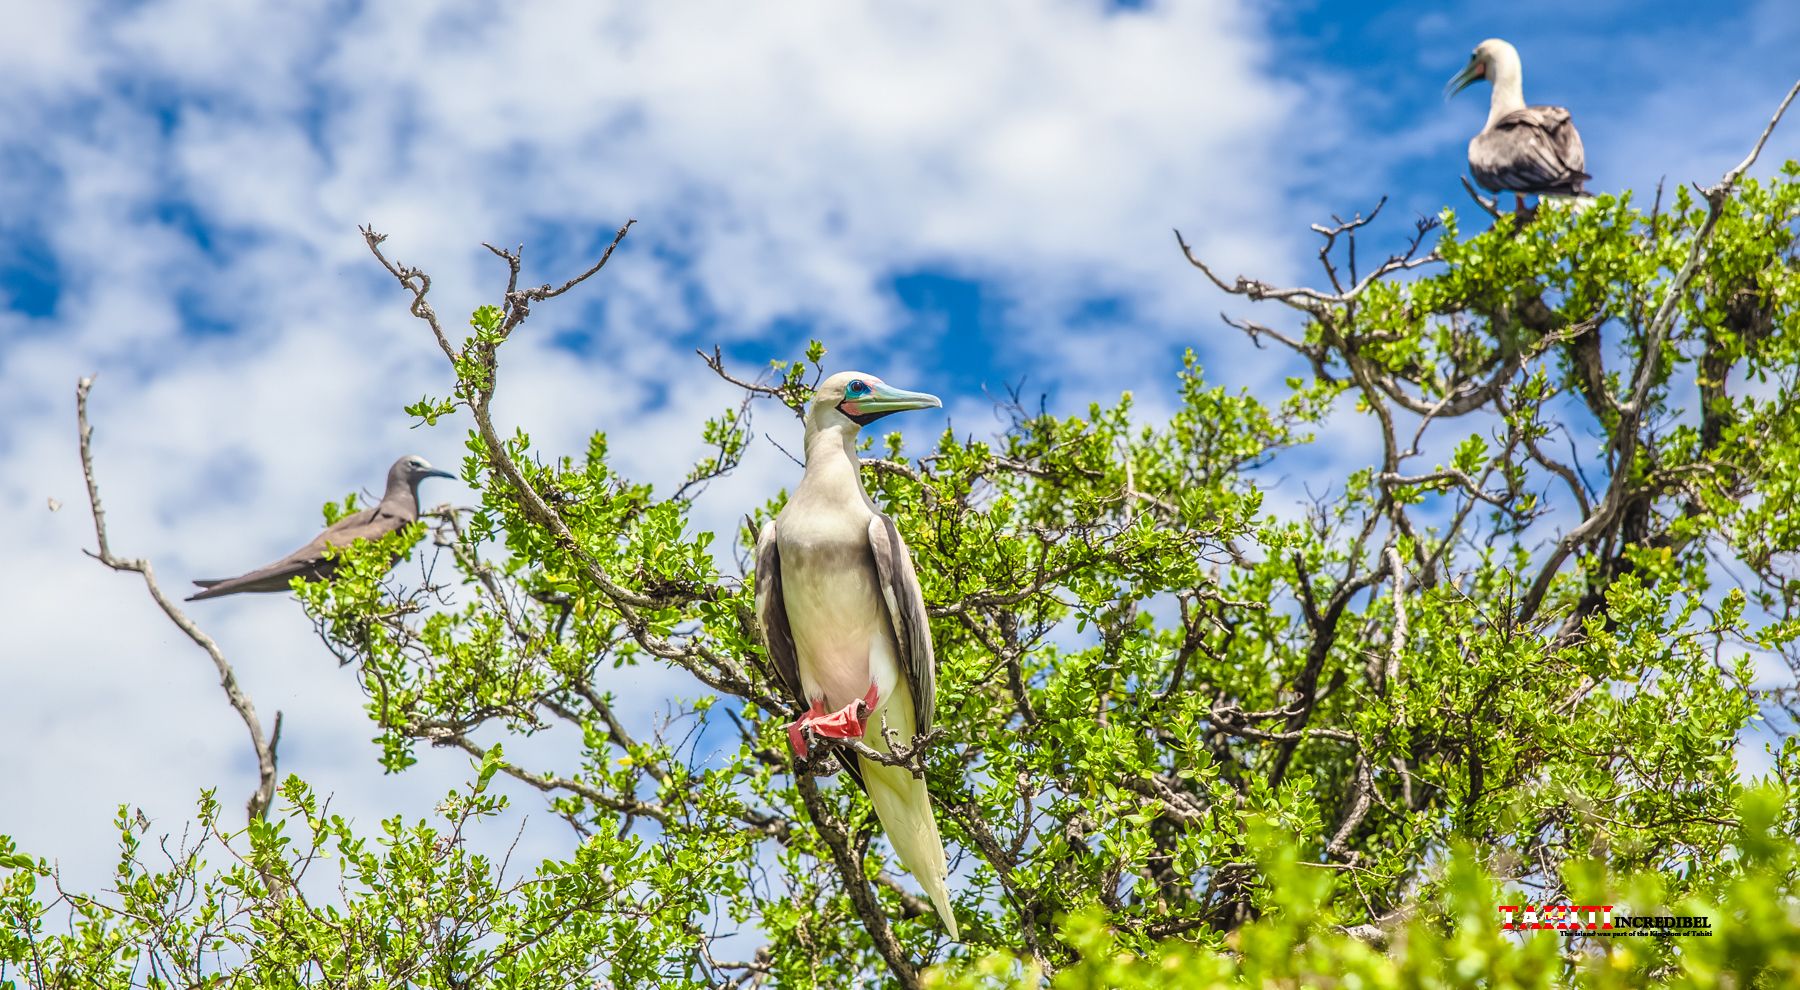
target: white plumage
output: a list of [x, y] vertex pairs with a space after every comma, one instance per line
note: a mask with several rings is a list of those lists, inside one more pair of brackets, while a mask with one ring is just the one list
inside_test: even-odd
[[[796, 748], [805, 752], [804, 728], [824, 737], [858, 738], [881, 753], [891, 751], [882, 731], [884, 723], [903, 746], [932, 725], [935, 702], [935, 663], [924, 603], [907, 549], [892, 521], [880, 512], [862, 487], [855, 441], [862, 425], [893, 412], [941, 405], [936, 397], [894, 389], [869, 374], [841, 373], [822, 383], [806, 418], [806, 472], [783, 511], [759, 533], [756, 581], [757, 612], [766, 650], [778, 673], [808, 712], [789, 729]], [[851, 772], [863, 785], [901, 862], [917, 878], [954, 939], [960, 936], [946, 885], [947, 864], [926, 784], [905, 770], [857, 758]]]

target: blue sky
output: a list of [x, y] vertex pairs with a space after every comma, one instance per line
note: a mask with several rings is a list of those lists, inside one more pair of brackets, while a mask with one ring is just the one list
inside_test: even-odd
[[[112, 807], [129, 802], [176, 822], [201, 786], [249, 792], [248, 750], [205, 665], [128, 577], [108, 574], [78, 553], [91, 539], [73, 441], [73, 379], [95, 370], [99, 471], [119, 552], [150, 557], [170, 586], [272, 560], [312, 535], [321, 502], [367, 486], [402, 452], [455, 461], [462, 424], [414, 432], [398, 408], [444, 386], [441, 360], [361, 243], [358, 222], [390, 234], [389, 256], [432, 272], [436, 307], [452, 323], [499, 290], [503, 273], [479, 242], [526, 246], [526, 281], [558, 280], [585, 264], [629, 215], [641, 223], [593, 284], [544, 307], [505, 355], [500, 413], [552, 451], [578, 450], [590, 430], [607, 429], [625, 471], [667, 485], [698, 455], [698, 424], [734, 398], [690, 354], [716, 342], [746, 370], [821, 336], [837, 369], [855, 365], [942, 395], [959, 432], [995, 429], [986, 390], [1020, 379], [1068, 411], [1132, 388], [1151, 410], [1168, 402], [1182, 349], [1195, 347], [1215, 382], [1261, 388], [1297, 369], [1220, 326], [1217, 312], [1248, 313], [1185, 266], [1169, 230], [1177, 226], [1223, 274], [1312, 281], [1310, 222], [1392, 201], [1366, 252], [1397, 244], [1416, 216], [1467, 203], [1456, 178], [1488, 97], [1480, 86], [1445, 104], [1440, 90], [1482, 38], [1504, 36], [1522, 51], [1527, 100], [1571, 107], [1598, 191], [1713, 179], [1740, 158], [1799, 69], [1800, 13], [1789, 3], [1283, 3], [994, 0], [982, 5], [855, 2], [482, 3], [439, 0], [263, 6], [189, 0], [119, 4], [28, 1], [8, 6], [16, 29], [0, 34], [0, 552], [0, 694], [20, 715], [0, 723], [0, 829], [90, 880], [104, 869]], [[260, 708], [287, 712], [283, 761], [363, 817], [417, 806], [467, 773], [441, 752], [399, 779], [377, 774], [356, 686], [330, 662], [291, 600], [263, 595], [208, 603], [194, 613], [225, 645]], [[738, 475], [707, 494], [701, 521], [722, 526], [793, 477], [788, 460], [765, 444]], [[644, 723], [684, 681], [644, 671], [629, 684]], [[1789, 124], [1764, 161], [1800, 155], [1800, 128]], [[1356, 467], [1359, 437], [1344, 436], [1323, 455]], [[918, 445], [946, 422], [923, 414], [904, 424]], [[780, 440], [792, 420], [764, 409], [758, 427]], [[467, 499], [446, 482], [427, 497]]]
[[[1342, 107], [1360, 141], [1406, 147], [1380, 173], [1383, 189], [1409, 209], [1430, 211], [1436, 203], [1467, 203], [1456, 178], [1465, 153], [1462, 142], [1435, 140], [1453, 133], [1466, 139], [1485, 117], [1486, 86], [1472, 87], [1446, 106], [1440, 87], [1466, 60], [1469, 50], [1485, 37], [1503, 37], [1518, 46], [1524, 63], [1527, 101], [1570, 107], [1583, 136], [1595, 189], [1651, 189], [1662, 174], [1677, 182], [1702, 177], [1683, 173], [1720, 161], [1719, 172], [1741, 157], [1795, 74], [1800, 11], [1790, 4], [1633, 2], [1610, 0], [1574, 4], [1529, 0], [1511, 3], [1427, 2], [1368, 4], [1325, 1], [1282, 4], [1269, 20], [1282, 66], [1300, 78], [1326, 71], [1345, 87]], [[1336, 146], [1313, 152], [1341, 163], [1324, 174], [1358, 170], [1359, 164]], [[1316, 191], [1329, 199], [1329, 178]]]

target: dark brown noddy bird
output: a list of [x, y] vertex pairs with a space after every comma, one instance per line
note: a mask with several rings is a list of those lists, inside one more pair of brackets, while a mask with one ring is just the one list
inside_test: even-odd
[[1527, 106], [1522, 95], [1522, 65], [1515, 47], [1501, 39], [1488, 39], [1476, 47], [1468, 64], [1446, 87], [1447, 98], [1483, 78], [1493, 85], [1487, 125], [1469, 143], [1469, 168], [1476, 183], [1490, 191], [1568, 197], [1588, 197], [1583, 184], [1588, 178], [1582, 141], [1566, 108], [1551, 106]]
[[418, 485], [423, 479], [431, 477], [456, 477], [452, 473], [434, 468], [419, 456], [406, 456], [395, 462], [388, 473], [385, 494], [378, 504], [341, 519], [303, 547], [275, 562], [234, 578], [193, 581], [205, 590], [186, 599], [192, 601], [245, 592], [276, 592], [289, 590], [292, 578], [299, 577], [307, 581], [325, 580], [335, 570], [337, 561], [324, 559], [325, 547], [345, 548], [358, 538], [374, 541], [415, 522], [419, 518]]

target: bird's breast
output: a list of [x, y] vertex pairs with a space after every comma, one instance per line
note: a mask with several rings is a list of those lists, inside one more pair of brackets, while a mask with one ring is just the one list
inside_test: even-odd
[[791, 520], [785, 513], [778, 526], [783, 596], [794, 640], [802, 688], [809, 701], [823, 696], [827, 710], [835, 710], [863, 696], [873, 682], [884, 696], [892, 689], [895, 649], [867, 537], [867, 520], [858, 527], [854, 518]]

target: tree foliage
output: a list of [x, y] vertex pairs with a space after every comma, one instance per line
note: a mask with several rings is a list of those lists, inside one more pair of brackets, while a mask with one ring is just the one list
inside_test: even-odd
[[[462, 476], [481, 504], [438, 518], [428, 579], [408, 585], [388, 572], [425, 528], [344, 551], [336, 580], [295, 588], [327, 643], [364, 685], [385, 769], [401, 773], [434, 746], [466, 751], [479, 778], [443, 805], [443, 826], [386, 822], [376, 843], [326, 814], [299, 781], [285, 785], [286, 817], [226, 836], [208, 799], [200, 832], [244, 858], [209, 873], [186, 844], [161, 873], [138, 865], [142, 828], [122, 817], [128, 850], [113, 900], [76, 898], [72, 932], [47, 936], [32, 861], [12, 855], [4, 961], [42, 982], [223, 982], [415, 986], [702, 986], [1003, 985], [1007, 968], [1060, 975], [1058, 985], [1199, 986], [1158, 970], [1259, 982], [1321, 972], [1391, 986], [1435, 953], [1476, 975], [1507, 960], [1516, 986], [1543, 986], [1583, 964], [1540, 942], [1504, 943], [1489, 908], [1496, 883], [1543, 901], [1585, 903], [1619, 877], [1668, 906], [1699, 897], [1754, 913], [1752, 895], [1791, 899], [1796, 747], [1789, 740], [1747, 830], [1734, 748], [1745, 726], [1788, 703], [1752, 690], [1751, 650], [1800, 666], [1800, 532], [1787, 513], [1800, 485], [1798, 166], [1640, 209], [1628, 194], [1467, 235], [1453, 212], [1420, 226], [1410, 250], [1363, 275], [1353, 259], [1362, 218], [1322, 229], [1325, 289], [1283, 288], [1241, 277], [1222, 289], [1296, 310], [1298, 329], [1239, 323], [1252, 339], [1291, 350], [1307, 369], [1267, 399], [1208, 382], [1190, 353], [1169, 416], [1144, 416], [1131, 394], [1071, 416], [1011, 404], [1011, 427], [989, 440], [944, 435], [917, 457], [892, 433], [865, 462], [865, 484], [911, 545], [938, 644], [940, 732], [915, 749], [950, 849], [962, 943], [953, 945], [887, 850], [866, 797], [847, 782], [798, 774], [782, 728], [794, 718], [760, 652], [743, 549], [783, 502], [776, 493], [734, 535], [696, 531], [691, 506], [749, 444], [747, 404], [706, 425], [711, 454], [666, 498], [612, 469], [604, 432], [579, 453], [548, 452], [492, 421], [502, 350], [537, 305], [574, 287], [518, 289], [516, 255], [502, 305], [479, 308], [457, 344], [428, 303], [429, 278], [383, 257], [447, 359], [455, 383], [408, 410], [429, 423], [465, 412], [473, 419]], [[535, 786], [581, 838], [577, 856], [516, 880], [463, 848], [459, 829], [498, 806], [484, 788], [500, 772]], [[691, 674], [693, 691], [651, 737], [634, 738], [615, 710], [617, 670], [663, 664]], [[1380, 463], [1311, 485], [1306, 505], [1271, 504], [1261, 479], [1316, 469], [1319, 433], [1372, 439]], [[826, 358], [818, 343], [762, 380], [738, 378], [716, 353], [706, 362], [751, 397], [801, 410]], [[1618, 950], [1619, 972], [1674, 978], [1718, 958], [1651, 947]], [[530, 768], [505, 759], [501, 742], [555, 726], [574, 730], [558, 765]], [[1796, 918], [1763, 913], [1756, 959], [1791, 969]], [[335, 861], [347, 881], [340, 904], [321, 903], [293, 878], [315, 859]], [[1396, 956], [1358, 947], [1344, 933], [1406, 932]]]

